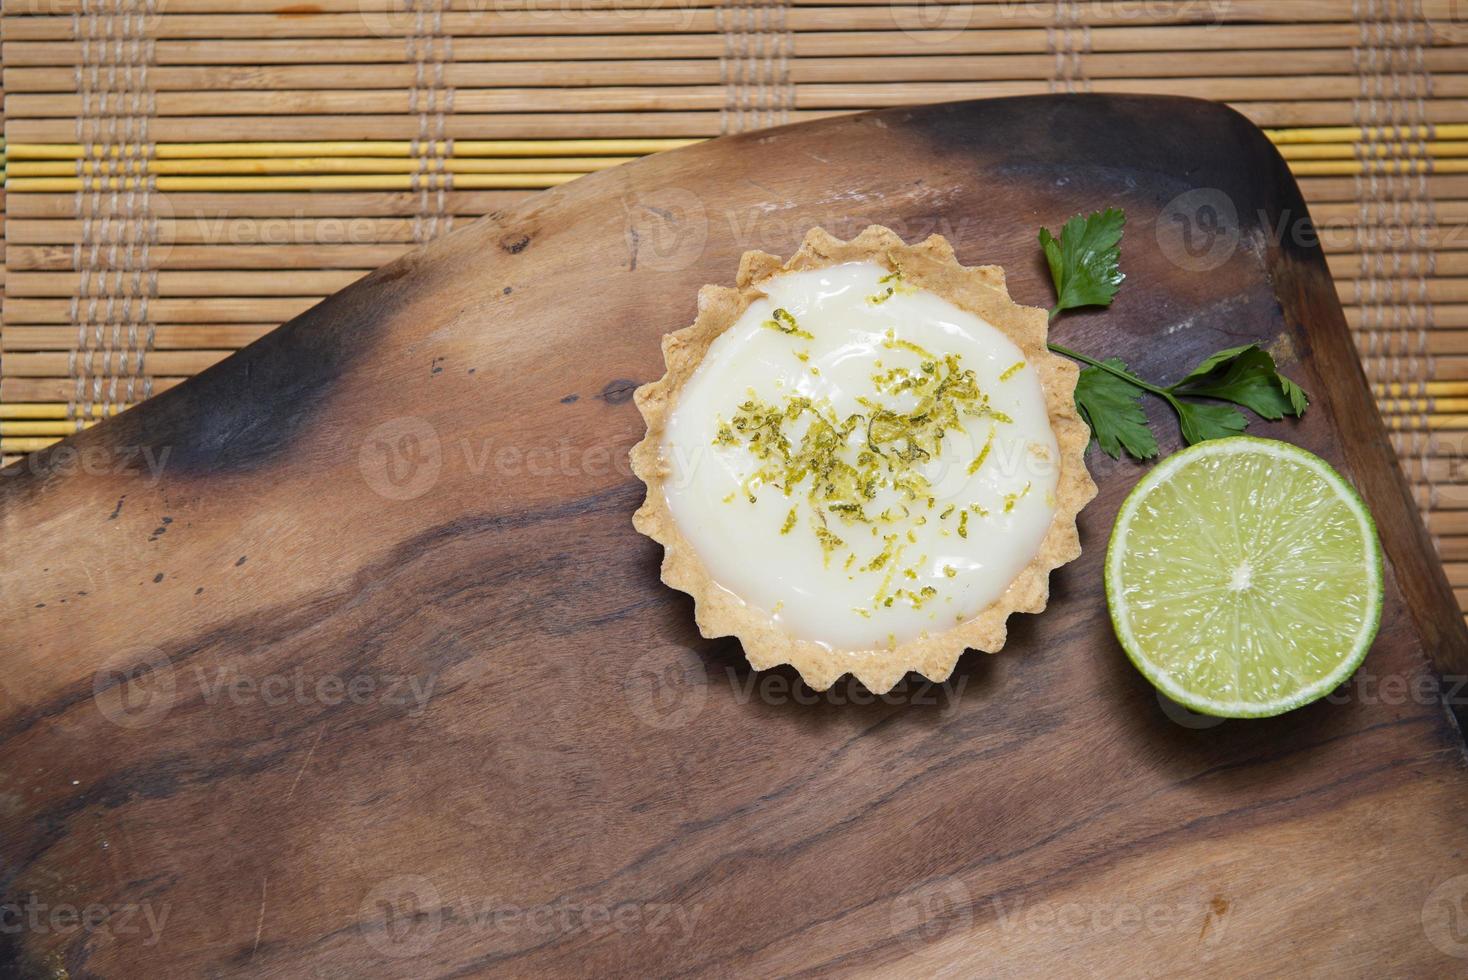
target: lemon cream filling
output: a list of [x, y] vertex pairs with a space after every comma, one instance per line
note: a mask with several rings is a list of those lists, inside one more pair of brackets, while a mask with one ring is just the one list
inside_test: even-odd
[[1055, 514], [1059, 453], [1039, 379], [1016, 344], [995, 326], [873, 262], [852, 262], [823, 269], [782, 274], [763, 284], [764, 294], [715, 340], [681, 392], [669, 418], [662, 450], [670, 471], [663, 488], [674, 520], [718, 586], [765, 613], [790, 636], [840, 650], [883, 649], [970, 620], [997, 599], [1037, 553]]

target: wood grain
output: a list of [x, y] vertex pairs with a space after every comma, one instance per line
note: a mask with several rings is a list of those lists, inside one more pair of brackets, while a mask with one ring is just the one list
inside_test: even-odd
[[[891, 110], [721, 139], [588, 176], [516, 204], [373, 273], [204, 373], [5, 471], [0, 626], [0, 960], [21, 976], [413, 976], [937, 971], [980, 973], [1438, 975], [1458, 972], [1468, 951], [1450, 917], [1468, 890], [1463, 850], [1468, 780], [1457, 726], [1441, 700], [1468, 671], [1468, 637], [1377, 417], [1336, 296], [1287, 168], [1262, 135], [1229, 109], [1190, 100], [1076, 95]], [[641, 495], [625, 453], [642, 434], [630, 391], [660, 373], [659, 337], [691, 321], [698, 285], [729, 281], [745, 248], [788, 254], [812, 224], [845, 235], [878, 221], [914, 238], [943, 232], [967, 263], [1003, 263], [1017, 300], [1048, 302], [1035, 229], [1108, 204], [1127, 209], [1126, 285], [1112, 310], [1064, 317], [1056, 337], [1074, 348], [1122, 355], [1143, 374], [1172, 378], [1221, 345], [1263, 341], [1315, 399], [1304, 420], [1250, 428], [1303, 444], [1338, 464], [1373, 508], [1391, 564], [1381, 635], [1358, 676], [1329, 701], [1268, 721], [1212, 723], [1166, 712], [1114, 643], [1100, 591], [1100, 562], [1115, 509], [1143, 469], [1091, 454], [1101, 494], [1080, 519], [1086, 555], [1054, 576], [1050, 610], [1016, 620], [1002, 655], [968, 654], [943, 688], [912, 681], [876, 703], [844, 684], [817, 698], [779, 671], [752, 676], [734, 643], [697, 637], [688, 600], [657, 582], [657, 551], [629, 525]], [[1238, 215], [1206, 269], [1179, 234], [1204, 204]], [[94, 906], [111, 917], [97, 925], [67, 918]], [[1166, 452], [1178, 442], [1172, 421], [1157, 416]]]

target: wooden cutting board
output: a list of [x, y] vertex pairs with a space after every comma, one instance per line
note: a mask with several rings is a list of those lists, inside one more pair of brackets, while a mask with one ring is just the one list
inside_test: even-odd
[[[1434, 679], [1468, 670], [1468, 636], [1389, 450], [1298, 191], [1266, 138], [1230, 110], [1190, 100], [1086, 96], [1015, 99], [885, 111], [723, 139], [589, 176], [486, 219], [375, 273], [192, 381], [23, 463], [0, 481], [5, 547], [0, 560], [0, 880], [7, 906], [0, 958], [23, 976], [407, 976], [934, 971], [996, 975], [1450, 974], [1464, 970], [1468, 783], [1461, 740]], [[966, 263], [1002, 263], [1019, 302], [1051, 302], [1035, 230], [1110, 204], [1126, 209], [1125, 284], [1112, 310], [1064, 316], [1056, 338], [1170, 380], [1220, 346], [1265, 342], [1314, 399], [1304, 420], [1251, 426], [1331, 459], [1366, 495], [1391, 561], [1382, 631], [1358, 678], [1329, 700], [1271, 721], [1211, 723], [1164, 707], [1114, 643], [1102, 596], [1101, 555], [1118, 504], [1146, 467], [1090, 454], [1100, 495], [1081, 517], [1085, 556], [1055, 575], [1049, 611], [1016, 619], [1002, 655], [967, 654], [946, 686], [911, 681], [880, 701], [844, 684], [816, 697], [785, 671], [751, 674], [735, 642], [699, 638], [688, 599], [658, 582], [659, 553], [629, 523], [642, 494], [625, 456], [642, 431], [631, 390], [660, 373], [659, 337], [691, 321], [700, 284], [731, 282], [744, 249], [788, 254], [815, 224], [845, 237], [876, 221], [909, 238], [944, 233]], [[1158, 414], [1165, 452], [1177, 448], [1176, 424]]]

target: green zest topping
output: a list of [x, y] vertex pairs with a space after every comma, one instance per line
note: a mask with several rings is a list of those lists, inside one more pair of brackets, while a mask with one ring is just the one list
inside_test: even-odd
[[1026, 362], [1021, 361], [1012, 365], [999, 375], [999, 381], [1007, 381], [1026, 366]]
[[795, 317], [783, 308], [776, 308], [773, 313], [771, 319], [763, 321], [762, 326], [784, 334], [796, 336], [806, 339], [814, 339], [812, 334], [800, 328]]
[[[871, 600], [874, 606], [904, 601], [918, 608], [937, 593], [931, 586], [916, 591], [892, 587], [894, 581], [917, 581], [928, 556], [904, 566], [903, 550], [918, 540], [912, 530], [893, 526], [902, 522], [927, 523], [927, 513], [940, 507], [923, 466], [942, 457], [948, 432], [963, 430], [965, 418], [986, 418], [992, 421], [985, 445], [967, 469], [972, 475], [990, 454], [999, 424], [1011, 423], [1009, 416], [992, 408], [973, 371], [964, 367], [958, 354], [939, 355], [888, 331], [882, 346], [917, 356], [917, 366], [881, 368], [871, 376], [874, 396], [857, 398], [861, 410], [839, 418], [828, 400], [790, 393], [773, 403], [751, 391], [728, 420], [719, 422], [713, 442], [718, 447], [744, 447], [758, 462], [758, 469], [744, 480], [743, 495], [753, 503], [760, 488], [774, 488], [788, 497], [803, 495], [804, 505], [791, 506], [779, 533], [796, 533], [802, 509], [808, 514], [804, 523], [821, 543], [827, 568], [834, 553], [847, 549], [847, 530], [865, 524], [882, 547], [860, 558], [854, 549], [844, 557], [843, 570], [883, 573], [883, 581]], [[782, 308], [764, 326], [791, 335], [800, 331], [794, 317]], [[966, 538], [970, 512], [983, 516], [988, 512], [972, 504], [959, 515], [958, 533]], [[953, 515], [955, 504], [941, 504], [940, 520]], [[875, 501], [895, 494], [898, 500], [878, 510]]]
[[1022, 491], [1006, 494], [1004, 498], [1004, 513], [1011, 513], [1017, 501], [1021, 499], [1028, 494], [1033, 485], [1028, 481]]
[[903, 275], [900, 268], [879, 279], [879, 284], [886, 284], [885, 290], [867, 297], [867, 301], [874, 305], [880, 304], [891, 298], [894, 294], [915, 292], [915, 288], [903, 282]]
[[996, 427], [991, 426], [989, 433], [983, 446], [975, 458], [970, 464], [967, 471], [968, 475], [974, 475], [982, 465], [987, 457], [992, 447], [996, 429]]

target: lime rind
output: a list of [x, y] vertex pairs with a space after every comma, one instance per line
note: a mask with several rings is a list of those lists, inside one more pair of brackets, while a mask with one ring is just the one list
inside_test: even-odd
[[[1349, 678], [1367, 654], [1379, 628], [1383, 599], [1384, 565], [1374, 521], [1358, 493], [1333, 467], [1321, 458], [1290, 443], [1250, 436], [1237, 436], [1198, 443], [1163, 460], [1134, 487], [1121, 506], [1108, 543], [1104, 577], [1109, 612], [1117, 638], [1133, 665], [1166, 697], [1197, 712], [1225, 718], [1257, 718], [1278, 715], [1321, 698]], [[1243, 454], [1263, 454], [1306, 467], [1330, 487], [1358, 522], [1363, 553], [1360, 571], [1366, 576], [1363, 590], [1368, 604], [1358, 630], [1335, 667], [1322, 677], [1282, 697], [1264, 701], [1215, 699], [1178, 683], [1170, 673], [1152, 662], [1145, 654], [1126, 617], [1127, 604], [1120, 596], [1121, 565], [1126, 551], [1121, 544], [1143, 500], [1185, 466], [1211, 455]]]

